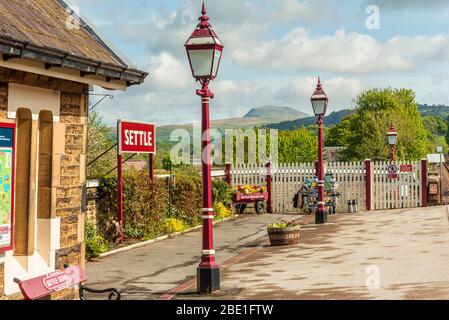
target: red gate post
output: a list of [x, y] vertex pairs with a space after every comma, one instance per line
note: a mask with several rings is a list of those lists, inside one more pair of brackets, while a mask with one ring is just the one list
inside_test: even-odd
[[232, 188], [232, 179], [231, 168], [231, 164], [229, 163], [227, 163], [225, 169], [225, 180], [229, 187]]
[[427, 185], [427, 159], [423, 159], [421, 162], [421, 179], [422, 199], [422, 207], [427, 207], [428, 202]]
[[266, 175], [266, 180], [268, 196], [267, 205], [267, 212], [271, 214], [272, 212], [273, 214], [272, 205], [272, 174], [271, 163], [267, 163], [265, 167], [266, 167], [267, 170]]
[[366, 197], [365, 195], [366, 203], [366, 211], [370, 211], [373, 209], [372, 206], [373, 195], [372, 190], [373, 192], [372, 184], [373, 180], [372, 163], [370, 159], [366, 159], [368, 160], [365, 160], [365, 172], [366, 170], [365, 177], [365, 181]]

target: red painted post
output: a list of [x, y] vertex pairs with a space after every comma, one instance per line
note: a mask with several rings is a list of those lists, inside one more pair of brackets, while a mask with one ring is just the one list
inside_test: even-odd
[[198, 268], [197, 275], [199, 292], [213, 292], [220, 289], [220, 271], [215, 259], [215, 254], [213, 238], [213, 221], [215, 214], [213, 209], [212, 194], [211, 165], [211, 161], [210, 152], [211, 148], [210, 143], [210, 113], [209, 109], [210, 99], [215, 96], [208, 87], [208, 82], [204, 82], [201, 90], [197, 90], [197, 94], [202, 97], [202, 154], [203, 206], [202, 212], [203, 228], [202, 255], [200, 264]]
[[327, 214], [325, 206], [324, 191], [324, 158], [323, 151], [324, 147], [323, 138], [323, 133], [324, 121], [323, 116], [317, 117], [318, 133], [318, 170], [317, 174], [318, 178], [318, 200], [317, 202], [318, 206], [316, 214], [316, 224], [325, 224], [327, 221]]
[[366, 197], [365, 195], [366, 203], [366, 208], [367, 212], [372, 210], [372, 163], [370, 159], [366, 159], [368, 160], [365, 160], [365, 170], [366, 172], [365, 177], [365, 181]]
[[225, 180], [228, 185], [232, 188], [232, 181], [231, 164], [229, 163], [227, 163], [225, 169]]
[[118, 180], [118, 221], [121, 227], [123, 224], [123, 187], [122, 166], [122, 154], [118, 154], [117, 159]]
[[427, 207], [428, 203], [427, 184], [427, 160], [425, 159], [424, 158], [421, 162], [421, 171], [422, 179], [421, 177], [422, 182], [421, 186], [422, 192], [422, 207]]
[[268, 196], [267, 205], [267, 212], [271, 214], [272, 212], [273, 214], [272, 205], [272, 172], [271, 163], [267, 163], [266, 166], [267, 171], [266, 174], [266, 180]]

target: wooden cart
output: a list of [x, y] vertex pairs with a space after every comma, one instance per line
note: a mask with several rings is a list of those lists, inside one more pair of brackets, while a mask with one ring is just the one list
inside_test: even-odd
[[239, 193], [233, 194], [233, 203], [238, 214], [244, 214], [245, 211], [249, 204], [253, 204], [257, 214], [262, 214], [266, 213], [266, 203], [269, 196], [268, 192], [261, 192], [259, 193], [253, 193], [249, 194]]

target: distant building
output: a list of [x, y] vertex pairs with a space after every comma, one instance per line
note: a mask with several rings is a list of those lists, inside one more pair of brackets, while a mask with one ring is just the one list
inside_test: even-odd
[[[21, 299], [17, 283], [12, 282], [15, 277], [25, 280], [63, 268], [64, 264], [84, 266], [84, 229], [85, 209], [82, 202], [83, 188], [86, 182], [87, 123], [88, 109], [88, 89], [91, 84], [114, 90], [126, 90], [127, 86], [142, 84], [147, 74], [128, 65], [125, 59], [113, 50], [87, 25], [67, 13], [65, 4], [59, 0], [44, 0], [22, 1], [0, 0], [0, 128], [4, 126], [4, 136], [3, 155], [4, 161], [2, 183], [6, 181], [5, 188], [0, 188], [0, 198], [11, 199], [10, 203], [2, 200], [0, 230], [0, 299]], [[73, 297], [75, 291], [64, 291], [51, 298]], [[11, 154], [9, 142], [15, 151], [15, 162], [11, 163]], [[8, 137], [11, 126], [16, 128], [12, 141]]]

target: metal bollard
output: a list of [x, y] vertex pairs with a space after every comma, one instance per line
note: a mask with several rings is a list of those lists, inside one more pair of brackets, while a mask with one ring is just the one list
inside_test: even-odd
[[352, 203], [352, 201], [350, 200], [348, 200], [348, 211], [349, 213], [353, 213], [353, 208], [354, 210]]

